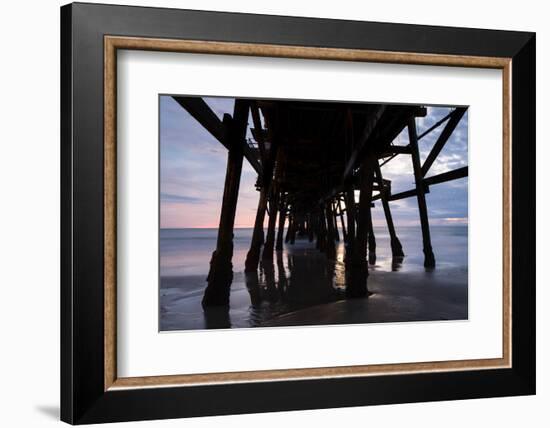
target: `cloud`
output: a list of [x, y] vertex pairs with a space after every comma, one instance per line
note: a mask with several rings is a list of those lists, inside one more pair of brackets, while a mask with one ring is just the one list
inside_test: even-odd
[[207, 201], [207, 199], [197, 197], [181, 195], [169, 194], [165, 193], [161, 193], [161, 202], [165, 202], [195, 204], [201, 204]]

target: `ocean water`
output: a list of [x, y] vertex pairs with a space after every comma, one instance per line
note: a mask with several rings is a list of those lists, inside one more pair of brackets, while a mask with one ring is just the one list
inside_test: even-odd
[[468, 287], [468, 226], [431, 226], [432, 244], [436, 260], [436, 268], [428, 271], [423, 267], [422, 236], [420, 227], [398, 227], [397, 232], [406, 256], [399, 263], [392, 259], [389, 235], [386, 227], [375, 227], [374, 231], [377, 243], [375, 264], [369, 267], [368, 289], [373, 293], [369, 298], [348, 300], [345, 295], [344, 243], [338, 243], [336, 262], [329, 261], [306, 239], [297, 239], [295, 245], [286, 244], [282, 252], [277, 253], [271, 265], [261, 264], [257, 274], [244, 274], [244, 264], [252, 236], [252, 228], [234, 230], [233, 278], [230, 310], [203, 311], [200, 302], [205, 288], [210, 259], [216, 245], [217, 229], [160, 229], [160, 331], [214, 328], [237, 328], [333, 324], [364, 322], [392, 322], [467, 319]]

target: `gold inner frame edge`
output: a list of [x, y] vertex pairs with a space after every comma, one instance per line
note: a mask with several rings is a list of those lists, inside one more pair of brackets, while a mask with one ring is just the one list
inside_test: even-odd
[[[104, 36], [104, 390], [136, 388], [272, 381], [387, 375], [414, 373], [506, 368], [511, 367], [511, 270], [511, 190], [512, 180], [511, 157], [511, 58], [450, 55], [296, 46], [151, 38]], [[117, 378], [116, 355], [117, 328], [116, 321], [116, 176], [116, 87], [117, 83], [116, 64], [116, 54], [118, 49], [210, 54], [346, 61], [502, 69], [503, 88], [503, 284], [503, 349], [501, 358], [410, 363], [366, 365], [234, 372]]]

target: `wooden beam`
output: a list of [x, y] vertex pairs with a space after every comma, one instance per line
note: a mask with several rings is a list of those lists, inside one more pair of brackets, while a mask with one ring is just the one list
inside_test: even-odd
[[260, 153], [260, 157], [262, 165], [264, 165], [266, 160], [265, 137], [265, 131], [262, 126], [259, 111], [258, 104], [255, 100], [251, 105], [251, 110], [254, 128], [251, 131], [255, 140], [257, 141]]
[[223, 123], [203, 99], [199, 97], [189, 97], [173, 96], [173, 99], [182, 107], [194, 118], [213, 136], [228, 149], [230, 149], [230, 145], [227, 140], [227, 129]]
[[458, 179], [463, 178], [468, 176], [468, 167], [466, 166], [430, 177], [424, 178], [423, 182], [428, 185], [438, 184]]
[[[189, 97], [173, 96], [173, 99], [179, 104], [209, 132], [216, 139], [229, 150], [233, 147], [230, 145], [235, 144], [237, 149], [242, 150], [244, 156], [258, 174], [262, 174], [262, 168], [260, 163], [247, 142], [244, 135], [240, 140], [229, 141], [227, 137], [227, 128], [224, 124], [202, 98], [198, 97]], [[235, 104], [239, 103], [247, 106], [246, 119], [248, 119], [248, 112], [249, 100], [236, 99]]]
[[[429, 186], [446, 182], [466, 177], [468, 176], [468, 167], [466, 166], [450, 171], [429, 177], [422, 180], [424, 187], [424, 193], [429, 193]], [[417, 189], [411, 189], [406, 191], [390, 195], [388, 195], [388, 201], [393, 201], [403, 199], [408, 197], [417, 196]], [[381, 195], [380, 194], [373, 196], [373, 200], [381, 199]]]
[[[388, 201], [394, 201], [410, 197], [417, 196], [418, 193], [416, 188], [410, 190], [391, 195], [388, 197]], [[429, 189], [425, 187], [424, 192], [425, 194], [429, 193]]]
[[263, 173], [263, 171], [262, 166], [258, 159], [254, 154], [251, 147], [250, 147], [245, 139], [242, 140], [242, 144], [244, 155], [244, 156], [258, 175], [259, 173], [260, 177]]
[[425, 136], [431, 132], [449, 119], [452, 113], [452, 111], [451, 111], [444, 117], [438, 121], [436, 123], [426, 130], [419, 135], [418, 136], [418, 140], [422, 139]]
[[411, 150], [410, 146], [399, 146], [391, 145], [385, 149], [382, 153], [378, 155], [378, 158], [383, 158], [399, 154], [411, 154]]
[[359, 161], [366, 144], [387, 107], [384, 105], [380, 105], [375, 107], [368, 117], [361, 136], [354, 148], [344, 170], [343, 179], [344, 183], [351, 176], [356, 165]]
[[450, 117], [445, 127], [439, 136], [437, 140], [421, 168], [421, 173], [423, 177], [425, 176], [441, 151], [457, 126], [467, 109], [466, 107], [458, 107], [452, 112]]
[[396, 157], [399, 154], [394, 154], [389, 157], [383, 160], [383, 161], [380, 165], [380, 167], [384, 166], [386, 164]]

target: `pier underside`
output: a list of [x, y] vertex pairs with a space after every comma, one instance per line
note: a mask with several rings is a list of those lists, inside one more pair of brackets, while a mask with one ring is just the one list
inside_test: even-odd
[[[377, 242], [372, 222], [371, 207], [380, 200], [386, 220], [392, 256], [398, 264], [405, 255], [395, 228], [390, 206], [392, 201], [409, 197], [416, 198], [422, 232], [424, 267], [434, 270], [436, 261], [432, 246], [426, 198], [430, 186], [467, 176], [467, 167], [427, 177], [427, 173], [467, 109], [458, 106], [431, 128], [418, 135], [415, 118], [426, 116], [426, 107], [415, 105], [361, 104], [353, 103], [236, 99], [233, 115], [226, 114], [221, 121], [202, 98], [173, 96], [175, 100], [227, 149], [227, 168], [217, 242], [212, 257], [202, 304], [204, 308], [228, 305], [233, 275], [233, 230], [243, 161], [248, 162], [257, 173], [258, 203], [254, 229], [245, 263], [245, 275], [252, 279], [261, 265], [270, 266], [284, 245], [295, 245], [296, 241], [312, 243], [307, 247], [324, 254], [325, 260], [335, 262], [342, 248], [343, 280], [342, 290], [348, 298], [362, 298], [370, 295], [367, 278], [369, 274], [369, 264], [375, 265]], [[415, 186], [407, 191], [393, 194], [390, 181], [383, 178], [381, 167], [398, 155], [409, 156], [414, 175], [411, 179]], [[421, 164], [418, 141], [438, 127], [443, 128], [430, 153]], [[396, 137], [406, 129], [409, 144], [395, 145]], [[253, 138], [246, 138], [248, 128]]]

